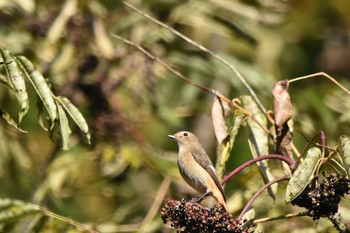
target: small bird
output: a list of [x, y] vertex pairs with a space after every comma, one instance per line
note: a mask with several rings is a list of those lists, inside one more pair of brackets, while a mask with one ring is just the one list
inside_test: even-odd
[[200, 198], [208, 194], [212, 195], [225, 209], [227, 212], [228, 210], [225, 197], [223, 189], [216, 172], [214, 167], [209, 157], [205, 151], [203, 147], [196, 136], [192, 133], [187, 131], [181, 131], [173, 135], [168, 135], [169, 138], [175, 139], [178, 144], [179, 148], [178, 159], [178, 164], [180, 173], [186, 182], [192, 187], [201, 193], [204, 193]]

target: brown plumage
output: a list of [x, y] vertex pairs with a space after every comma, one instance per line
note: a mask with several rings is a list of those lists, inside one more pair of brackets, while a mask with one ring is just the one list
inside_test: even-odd
[[224, 192], [213, 165], [209, 157], [200, 143], [197, 137], [193, 133], [186, 131], [181, 131], [173, 135], [167, 135], [171, 138], [175, 139], [177, 142], [179, 147], [178, 162], [179, 169], [182, 176], [189, 185], [194, 188], [201, 193], [207, 192], [210, 194], [228, 211], [224, 194]]

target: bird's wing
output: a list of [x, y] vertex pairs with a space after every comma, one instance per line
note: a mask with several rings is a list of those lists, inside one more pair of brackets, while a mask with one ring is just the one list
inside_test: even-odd
[[223, 189], [221, 184], [219, 180], [214, 167], [211, 161], [205, 151], [191, 150], [192, 155], [196, 162], [206, 170], [213, 179], [216, 185], [220, 190], [225, 201], [226, 201]]

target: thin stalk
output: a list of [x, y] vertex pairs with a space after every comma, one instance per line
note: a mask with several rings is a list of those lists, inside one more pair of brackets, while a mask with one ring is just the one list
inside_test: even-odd
[[226, 60], [217, 54], [208, 49], [202, 45], [194, 41], [178, 31], [162, 22], [158, 20], [137, 8], [129, 3], [128, 3], [124, 1], [123, 4], [124, 4], [131, 9], [141, 15], [155, 23], [160, 26], [170, 31], [192, 45], [203, 51], [207, 53], [216, 59], [227, 67], [231, 71], [236, 75], [243, 84], [259, 107], [264, 113], [271, 123], [274, 122], [270, 115], [269, 115], [254, 91], [247, 82], [240, 72], [231, 64]]
[[277, 159], [281, 160], [285, 162], [290, 166], [292, 166], [294, 165], [294, 161], [285, 156], [277, 154], [270, 154], [266, 155], [260, 156], [251, 160], [250, 160], [243, 164], [238, 167], [226, 176], [224, 178], [221, 182], [223, 186], [229, 179], [230, 179], [235, 175], [245, 168], [251, 165], [251, 164], [255, 164], [256, 162], [261, 161], [267, 159]]
[[324, 72], [319, 72], [317, 73], [316, 73], [299, 77], [289, 80], [287, 81], [290, 83], [314, 77], [322, 76], [328, 79], [334, 83], [344, 91], [348, 94], [350, 95], [350, 91], [341, 84], [336, 80], [332, 77], [326, 73]]
[[44, 214], [55, 219], [62, 221], [74, 226], [79, 229], [84, 231], [85, 232], [95, 233], [99, 233], [98, 231], [89, 226], [87, 226], [75, 221], [72, 219], [59, 215], [50, 211], [46, 209], [42, 208], [42, 210], [43, 214]]
[[148, 57], [153, 60], [157, 62], [167, 69], [172, 73], [183, 80], [192, 85], [200, 89], [208, 92], [214, 95], [219, 98], [223, 101], [227, 102], [230, 106], [241, 111], [241, 112], [247, 116], [252, 118], [266, 133], [271, 136], [271, 134], [268, 129], [249, 112], [247, 111], [239, 105], [234, 101], [232, 101], [226, 97], [216, 90], [208, 88], [204, 86], [198, 84], [192, 81], [163, 61], [149, 52], [140, 45], [133, 42], [117, 35], [113, 34], [111, 35], [127, 44], [132, 46], [136, 48], [143, 53]]
[[255, 220], [254, 221], [253, 223], [255, 224], [267, 222], [277, 220], [291, 218], [297, 217], [306, 216], [308, 215], [308, 211], [306, 211], [304, 212], [294, 213], [272, 217], [263, 218]]
[[262, 192], [273, 184], [279, 182], [283, 180], [287, 180], [291, 177], [287, 176], [282, 177], [278, 178], [277, 178], [267, 183], [256, 192], [251, 199], [250, 199], [241, 212], [238, 218], [240, 220], [250, 207], [255, 200]]

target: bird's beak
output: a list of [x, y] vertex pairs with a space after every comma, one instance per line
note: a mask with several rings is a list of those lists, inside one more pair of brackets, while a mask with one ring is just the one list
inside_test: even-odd
[[168, 135], [169, 138], [175, 139], [175, 136], [173, 135]]

